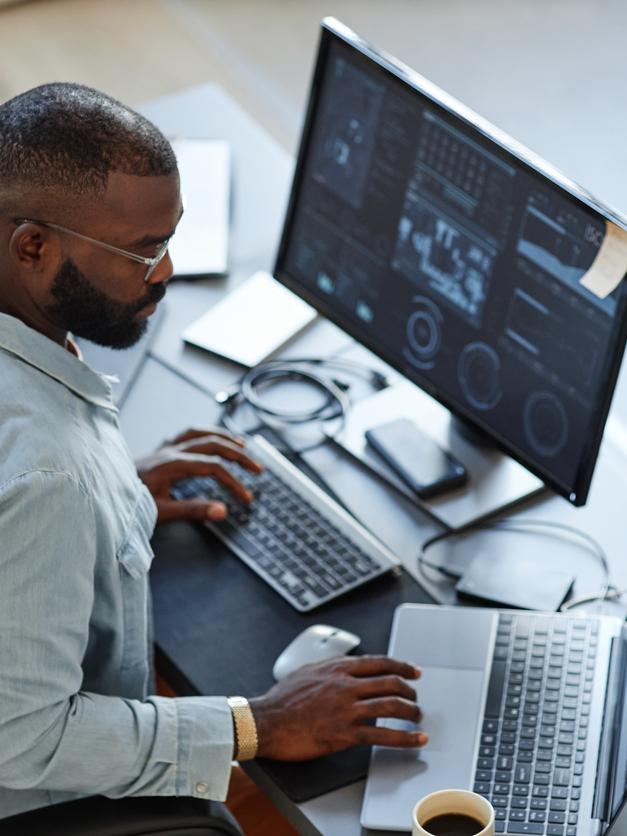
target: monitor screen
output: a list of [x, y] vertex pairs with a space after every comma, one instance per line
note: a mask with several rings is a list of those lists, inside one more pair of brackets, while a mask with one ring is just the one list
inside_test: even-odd
[[276, 278], [475, 428], [576, 505], [585, 502], [625, 343], [627, 295], [624, 281], [606, 298], [599, 298], [580, 283], [599, 252], [609, 221], [622, 222], [594, 199], [419, 76], [368, 45], [335, 21], [325, 21], [287, 214], [275, 269]]

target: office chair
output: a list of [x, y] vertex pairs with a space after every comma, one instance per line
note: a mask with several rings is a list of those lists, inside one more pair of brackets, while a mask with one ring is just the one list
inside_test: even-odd
[[0, 820], [0, 836], [243, 836], [243, 832], [228, 809], [222, 803], [191, 798], [159, 797], [139, 797], [116, 799], [95, 796], [41, 808]]

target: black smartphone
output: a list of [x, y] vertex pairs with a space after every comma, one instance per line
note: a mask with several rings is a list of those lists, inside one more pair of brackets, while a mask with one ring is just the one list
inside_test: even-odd
[[466, 483], [468, 476], [466, 468], [455, 456], [440, 447], [431, 437], [426, 434], [410, 419], [398, 419], [377, 426], [365, 432], [365, 436], [368, 443], [421, 499], [433, 498], [455, 488], [461, 487]]

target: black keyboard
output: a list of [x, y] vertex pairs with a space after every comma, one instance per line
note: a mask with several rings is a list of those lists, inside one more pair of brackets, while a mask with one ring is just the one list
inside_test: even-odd
[[204, 496], [223, 501], [228, 507], [228, 518], [220, 523], [206, 523], [240, 558], [294, 607], [301, 611], [308, 611], [395, 568], [399, 562], [375, 538], [264, 439], [257, 436], [247, 443], [247, 452], [266, 467], [261, 475], [254, 475], [235, 464], [229, 464], [232, 473], [253, 492], [255, 498], [250, 507], [239, 502], [215, 480], [199, 477], [178, 482], [172, 496], [183, 498]]
[[474, 786], [475, 791], [485, 796], [496, 809], [496, 833], [533, 834], [540, 836], [576, 836], [598, 635], [598, 622], [581, 618], [527, 616], [515, 614], [500, 614]]

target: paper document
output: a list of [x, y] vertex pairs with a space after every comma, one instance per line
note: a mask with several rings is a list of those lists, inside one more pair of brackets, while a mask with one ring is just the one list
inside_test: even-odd
[[605, 298], [618, 286], [627, 272], [627, 231], [606, 220], [606, 233], [595, 259], [591, 266], [580, 280], [580, 284], [600, 298]]
[[227, 271], [231, 178], [230, 147], [226, 141], [202, 139], [176, 139], [171, 142], [178, 161], [184, 209], [184, 213], [170, 247], [175, 277], [225, 275]]

